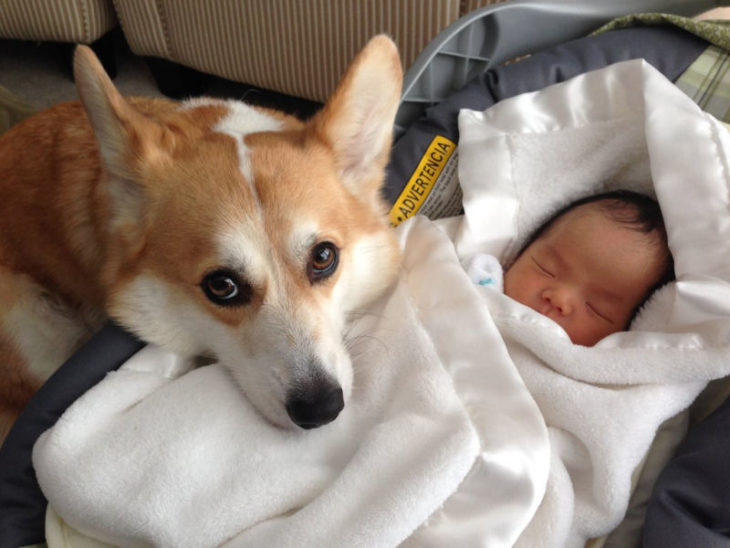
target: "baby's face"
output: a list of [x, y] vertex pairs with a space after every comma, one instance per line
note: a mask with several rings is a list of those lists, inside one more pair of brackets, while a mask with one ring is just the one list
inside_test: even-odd
[[663, 259], [659, 246], [653, 243], [653, 235], [647, 235], [621, 225], [609, 218], [604, 212], [589, 204], [572, 210], [557, 220], [547, 231], [528, 246], [516, 261], [505, 273], [504, 282], [505, 294], [553, 320], [563, 327], [573, 343], [590, 347], [609, 334], [626, 329], [634, 311], [661, 275]]

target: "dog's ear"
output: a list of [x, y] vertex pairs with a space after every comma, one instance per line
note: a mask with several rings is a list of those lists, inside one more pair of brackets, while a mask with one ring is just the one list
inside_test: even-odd
[[77, 46], [74, 56], [74, 76], [79, 95], [98, 141], [102, 158], [105, 166], [111, 174], [126, 179], [134, 179], [134, 167], [139, 159], [148, 159], [157, 155], [162, 151], [155, 150], [154, 143], [161, 143], [160, 135], [165, 132], [165, 128], [142, 113], [122, 97], [107, 75], [98, 59], [88, 46]]
[[128, 247], [141, 245], [141, 233], [146, 202], [146, 192], [142, 185], [138, 172], [142, 163], [164, 160], [166, 153], [159, 143], [164, 142], [163, 134], [167, 131], [161, 124], [146, 116], [121, 96], [91, 49], [85, 46], [77, 46], [74, 56], [74, 75], [80, 98], [95, 134], [104, 167], [110, 176], [107, 185], [107, 194], [109, 201], [110, 229], [126, 241]]
[[389, 158], [394, 120], [400, 98], [403, 74], [397, 48], [391, 39], [383, 34], [371, 39], [352, 62], [334, 92], [321, 111], [314, 116], [310, 126], [323, 141], [333, 150], [342, 181], [352, 193], [374, 203], [380, 203], [379, 193], [384, 177], [384, 170]]

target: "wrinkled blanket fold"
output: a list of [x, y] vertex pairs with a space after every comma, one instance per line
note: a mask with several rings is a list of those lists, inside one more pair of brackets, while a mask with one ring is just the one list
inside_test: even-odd
[[[730, 374], [730, 204], [727, 132], [655, 70], [641, 61], [629, 61], [526, 95], [504, 101], [484, 113], [461, 111], [459, 176], [464, 195], [464, 216], [442, 221], [414, 218], [397, 229], [404, 253], [402, 273], [394, 289], [357, 320], [351, 331], [356, 389], [341, 416], [331, 425], [309, 432], [279, 430], [264, 423], [248, 405], [220, 366], [214, 365], [180, 376], [176, 358], [151, 346], [78, 400], [35, 447], [34, 462], [40, 483], [55, 512], [71, 526], [92, 537], [114, 543], [171, 546], [507, 546], [576, 547], [611, 530], [620, 521], [631, 493], [631, 475], [640, 464], [660, 424], [688, 406], [709, 380]], [[573, 345], [558, 325], [492, 289], [473, 285], [459, 261], [476, 253], [491, 253], [508, 265], [531, 232], [560, 207], [573, 199], [612, 188], [627, 188], [657, 196], [664, 214], [678, 278], [647, 303], [629, 332], [613, 334], [591, 348]]]

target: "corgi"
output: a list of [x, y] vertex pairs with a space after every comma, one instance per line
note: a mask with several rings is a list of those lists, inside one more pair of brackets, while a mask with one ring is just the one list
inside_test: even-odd
[[59, 104], [20, 123], [0, 137], [0, 427], [5, 433], [36, 388], [109, 317], [144, 340], [188, 357], [211, 356], [223, 363], [246, 397], [264, 418], [281, 428], [316, 428], [337, 418], [352, 391], [352, 366], [345, 342], [348, 316], [385, 292], [398, 275], [399, 251], [380, 193], [391, 146], [393, 125], [401, 93], [402, 70], [396, 46], [387, 36], [374, 37], [354, 59], [324, 107], [305, 123], [280, 112], [229, 100], [200, 98], [184, 101], [122, 97], [90, 49], [79, 45], [74, 53], [74, 73], [80, 101]]

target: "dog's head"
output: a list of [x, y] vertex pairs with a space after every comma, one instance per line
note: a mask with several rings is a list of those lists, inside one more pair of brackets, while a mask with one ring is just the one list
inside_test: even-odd
[[385, 219], [380, 193], [390, 149], [393, 120], [399, 99], [402, 74], [396, 47], [386, 36], [372, 39], [355, 59], [324, 108], [306, 123], [237, 102], [199, 99], [173, 106], [165, 102], [126, 100], [118, 93], [89, 49], [79, 47], [75, 57], [76, 84], [98, 142], [106, 178], [96, 197], [102, 212], [107, 254], [103, 269], [110, 315], [147, 340], [186, 354], [212, 353], [228, 368], [254, 406], [275, 425], [314, 428], [335, 419], [351, 392], [352, 366], [344, 341], [347, 320], [351, 313], [380, 295], [392, 282], [398, 269], [398, 246]]

